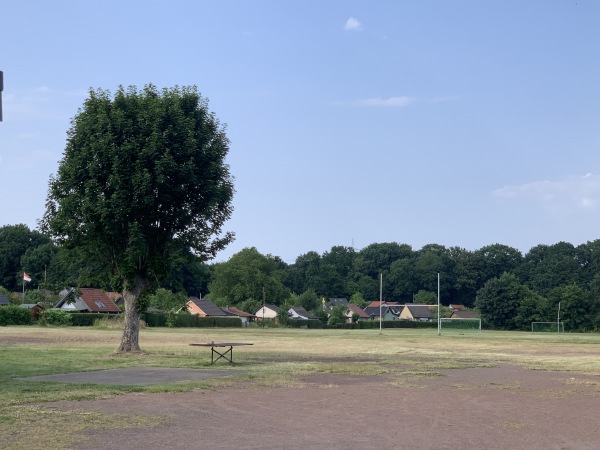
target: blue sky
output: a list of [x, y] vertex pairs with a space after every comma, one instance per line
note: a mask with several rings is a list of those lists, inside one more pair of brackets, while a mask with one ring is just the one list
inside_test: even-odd
[[119, 85], [197, 85], [218, 118], [226, 124], [231, 146], [228, 162], [236, 179], [235, 211], [227, 226], [238, 238], [216, 260], [225, 260], [245, 247], [254, 246], [262, 253], [275, 255], [290, 263], [308, 251], [326, 252], [336, 245], [353, 246], [358, 250], [374, 242], [404, 242], [418, 249], [429, 242], [473, 250], [498, 242], [526, 252], [535, 245], [566, 241], [576, 245], [600, 238], [600, 2], [590, 0], [496, 1], [219, 1], [6, 1], [1, 6], [0, 69], [4, 72], [3, 121], [0, 125], [0, 225], [24, 223], [34, 228], [44, 209], [48, 180], [62, 156], [68, 128], [90, 87], [115, 91]]

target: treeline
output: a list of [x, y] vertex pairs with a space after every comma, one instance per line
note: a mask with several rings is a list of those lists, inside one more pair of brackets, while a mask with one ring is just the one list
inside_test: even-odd
[[[551, 245], [537, 245], [524, 254], [514, 248], [500, 244], [489, 245], [473, 251], [431, 243], [415, 250], [410, 245], [397, 243], [374, 243], [358, 251], [350, 247], [335, 246], [322, 254], [312, 251], [297, 257], [293, 264], [286, 263], [278, 256], [260, 254], [255, 248], [246, 248], [234, 255], [227, 262], [206, 264], [189, 255], [181, 255], [181, 262], [161, 288], [197, 296], [207, 296], [221, 306], [237, 306], [249, 312], [255, 312], [263, 302], [279, 305], [300, 305], [309, 310], [319, 309], [322, 298], [347, 298], [358, 304], [379, 299], [380, 275], [383, 280], [383, 297], [385, 301], [428, 303], [437, 298], [438, 277], [440, 273], [440, 297], [443, 305], [462, 304], [470, 308], [478, 307], [487, 326], [502, 329], [527, 329], [533, 321], [557, 321], [559, 302], [566, 328], [573, 330], [600, 329], [600, 239], [577, 246], [564, 242]], [[33, 278], [28, 289], [42, 287], [56, 291], [68, 285], [88, 286], [94, 270], [94, 261], [81, 261], [76, 265], [46, 236], [23, 225], [0, 227], [0, 285], [11, 291], [20, 291], [23, 270]], [[110, 289], [110, 279], [105, 285], [96, 287]]]

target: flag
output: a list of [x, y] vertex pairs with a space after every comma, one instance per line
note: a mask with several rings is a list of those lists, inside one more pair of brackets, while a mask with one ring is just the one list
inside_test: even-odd
[[23, 272], [23, 280], [29, 282], [31, 282], [31, 278], [27, 273]]

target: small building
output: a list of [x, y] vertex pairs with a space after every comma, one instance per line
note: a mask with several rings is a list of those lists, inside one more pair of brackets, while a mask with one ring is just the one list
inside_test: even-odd
[[345, 298], [328, 298], [325, 304], [323, 309], [329, 313], [331, 313], [331, 310], [336, 306], [347, 306], [349, 303], [347, 299]]
[[247, 326], [252, 322], [256, 321], [256, 316], [250, 313], [249, 313], [242, 311], [235, 307], [231, 306], [231, 307], [222, 308], [225, 312], [237, 317], [240, 318], [241, 322], [242, 322], [242, 326]]
[[318, 319], [318, 317], [306, 311], [303, 307], [295, 306], [288, 309], [288, 316], [293, 319], [307, 320], [312, 319]]
[[400, 305], [396, 302], [381, 302], [377, 301], [375, 302], [371, 302], [368, 306], [364, 308], [364, 312], [368, 315], [370, 319], [375, 320], [380, 320], [380, 313], [384, 320], [398, 320], [402, 309], [402, 305]]
[[121, 312], [119, 308], [103, 290], [94, 288], [70, 288], [61, 292], [61, 298], [54, 308], [74, 312], [89, 312], [96, 313], [117, 314]]
[[354, 314], [358, 316], [358, 321], [362, 321], [369, 320], [370, 316], [365, 311], [355, 304], [349, 303], [346, 310], [344, 315], [345, 315], [347, 323], [353, 323]]
[[279, 311], [279, 307], [270, 304], [266, 304], [260, 308], [255, 314], [256, 318], [260, 320], [265, 319], [275, 319], [277, 316], [277, 312]]
[[187, 303], [183, 306], [191, 315], [197, 315], [201, 317], [213, 317], [218, 316], [220, 317], [233, 316], [233, 314], [226, 312], [217, 306], [209, 300], [200, 299], [197, 297], [190, 297]]
[[405, 304], [400, 314], [399, 318], [404, 320], [421, 321], [428, 321], [432, 320], [432, 314], [430, 309], [430, 305], [423, 305]]
[[22, 308], [29, 309], [31, 312], [34, 319], [34, 320], [38, 320], [39, 318], [40, 313], [44, 310], [44, 306], [37, 304], [20, 304], [22, 305], [18, 305]]
[[471, 310], [455, 310], [450, 317], [450, 318], [455, 319], [477, 319], [479, 318], [476, 312]]
[[0, 306], [7, 306], [11, 304], [10, 300], [1, 292], [0, 293]]
[[449, 307], [454, 311], [460, 311], [465, 309], [465, 306], [462, 304], [450, 304]]

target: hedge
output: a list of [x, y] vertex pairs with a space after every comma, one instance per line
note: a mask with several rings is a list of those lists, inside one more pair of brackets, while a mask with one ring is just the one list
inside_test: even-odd
[[[393, 320], [392, 320], [390, 321], [383, 321], [381, 325], [384, 328], [437, 328], [437, 321], [431, 321], [428, 322], [424, 321]], [[323, 328], [330, 329], [377, 329], [381, 326], [379, 321], [359, 321], [355, 323], [347, 323], [332, 325], [324, 325]]]
[[319, 319], [288, 319], [287, 326], [294, 328], [303, 328], [305, 327], [309, 329], [319, 329], [323, 328], [323, 322]]
[[179, 328], [188, 327], [238, 327], [242, 327], [241, 319], [237, 317], [203, 317], [187, 314], [178, 314], [150, 313], [147, 312], [142, 314], [142, 318], [149, 327], [167, 327], [167, 326]]
[[93, 326], [95, 320], [106, 315], [102, 313], [70, 313], [72, 318], [72, 326]]
[[33, 323], [33, 316], [31, 310], [21, 307], [17, 305], [9, 305], [0, 307], [0, 326], [17, 325], [29, 325]]

